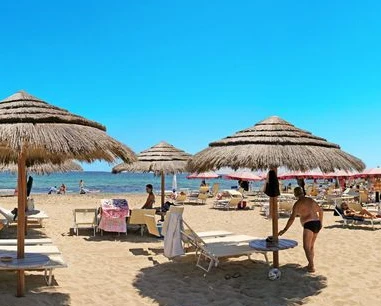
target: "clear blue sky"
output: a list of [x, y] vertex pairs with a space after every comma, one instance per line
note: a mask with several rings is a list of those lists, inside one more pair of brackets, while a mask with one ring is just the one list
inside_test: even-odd
[[[220, 1], [97, 1], [33, 1], [1, 0], [0, 5], [0, 65], [1, 69], [0, 99], [18, 90], [23, 89], [49, 102], [106, 125], [110, 135], [125, 143], [137, 152], [165, 140], [191, 153], [195, 153], [206, 147], [210, 141], [219, 139], [247, 127], [271, 115], [278, 115], [300, 127], [341, 145], [342, 149], [359, 157], [371, 168], [381, 164], [380, 118], [381, 112], [381, 1]], [[85, 167], [92, 170], [110, 170], [108, 164], [98, 163]]]

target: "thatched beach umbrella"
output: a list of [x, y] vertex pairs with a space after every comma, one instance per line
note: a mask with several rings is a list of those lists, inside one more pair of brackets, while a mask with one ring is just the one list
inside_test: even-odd
[[[42, 163], [37, 163], [27, 167], [27, 172], [40, 175], [54, 173], [59, 172], [82, 171], [83, 171], [83, 168], [77, 163], [71, 160], [68, 160], [63, 162], [59, 164], [46, 163], [40, 164]], [[0, 172], [4, 172], [17, 173], [18, 169], [18, 165], [16, 164], [11, 163], [9, 164], [0, 164]]]
[[163, 205], [165, 200], [165, 174], [174, 174], [188, 171], [187, 170], [187, 164], [191, 157], [191, 155], [164, 141], [148, 149], [141, 152], [138, 156], [138, 161], [130, 165], [123, 163], [116, 166], [112, 169], [112, 173], [129, 172], [152, 172], [156, 175], [161, 175], [161, 205]]
[[[209, 147], [195, 155], [189, 166], [191, 170], [200, 172], [218, 169], [222, 167], [230, 167], [234, 169], [243, 168], [249, 168], [253, 170], [264, 170], [272, 168], [283, 167], [287, 168], [292, 171], [304, 171], [318, 169], [324, 172], [330, 172], [336, 169], [340, 169], [349, 171], [354, 170], [361, 171], [365, 166], [361, 160], [353, 156], [342, 151], [338, 145], [329, 142], [324, 139], [313, 135], [309, 132], [300, 129], [278, 117], [271, 117], [250, 128], [240, 131], [233, 135], [217, 141], [210, 143]], [[275, 241], [278, 237], [278, 223], [277, 198], [270, 198], [272, 210], [273, 234]], [[274, 251], [273, 262], [274, 268], [279, 266], [278, 253]]]
[[[25, 92], [18, 92], [0, 102], [0, 163], [18, 163], [18, 201], [17, 254], [18, 258], [24, 258], [26, 190], [26, 166], [31, 166], [36, 163], [61, 163], [66, 160], [73, 159], [89, 162], [100, 160], [112, 162], [119, 157], [126, 162], [134, 161], [136, 157], [130, 149], [106, 134], [106, 128], [100, 124], [71, 113], [66, 110], [51, 105]], [[19, 270], [18, 277], [17, 296], [23, 296], [25, 288], [24, 270]]]

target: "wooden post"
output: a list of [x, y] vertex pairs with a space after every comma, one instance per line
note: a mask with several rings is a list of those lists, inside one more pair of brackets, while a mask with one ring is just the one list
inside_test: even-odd
[[165, 175], [164, 171], [161, 171], [161, 207], [163, 207], [165, 202]]
[[[278, 242], [278, 206], [277, 197], [270, 197], [269, 203], [270, 207], [270, 211], [272, 220], [272, 234], [273, 240], [274, 242]], [[275, 268], [279, 268], [279, 252], [274, 250], [273, 255], [273, 267]], [[275, 172], [277, 176], [277, 168], [270, 168], [270, 172], [271, 170], [275, 171]]]
[[[17, 235], [17, 258], [24, 258], [24, 252], [26, 221], [26, 217], [25, 213], [27, 192], [26, 191], [26, 157], [25, 153], [22, 149], [18, 157], [18, 204]], [[17, 297], [21, 297], [24, 296], [25, 290], [25, 275], [24, 270], [18, 270], [17, 275]]]
[[[270, 198], [270, 204], [272, 212], [272, 224], [273, 240], [277, 242], [278, 240], [278, 208], [277, 197], [274, 197]], [[275, 268], [279, 268], [279, 253], [278, 251], [274, 251], [273, 254], [273, 267]]]

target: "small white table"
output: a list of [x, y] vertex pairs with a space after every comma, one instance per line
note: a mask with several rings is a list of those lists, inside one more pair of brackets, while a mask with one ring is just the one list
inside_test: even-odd
[[12, 261], [10, 261], [4, 262], [0, 260], [0, 268], [8, 269], [21, 270], [35, 268], [39, 268], [47, 264], [50, 260], [48, 256], [42, 254], [36, 253], [26, 253], [22, 259], [18, 259], [17, 257], [17, 253], [15, 252], [2, 252], [1, 254], [0, 252], [0, 257], [8, 256], [6, 257], [12, 257]]
[[249, 246], [255, 250], [258, 251], [266, 251], [275, 252], [292, 248], [296, 247], [298, 244], [298, 242], [294, 240], [288, 239], [278, 239], [277, 243], [274, 242], [270, 243], [266, 242], [266, 239], [257, 239], [249, 242]]

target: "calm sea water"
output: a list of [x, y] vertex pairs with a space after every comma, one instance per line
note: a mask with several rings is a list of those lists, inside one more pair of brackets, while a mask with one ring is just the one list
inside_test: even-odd
[[[32, 175], [34, 180], [33, 183], [32, 193], [47, 193], [52, 186], [59, 186], [64, 183], [67, 187], [69, 193], [79, 193], [79, 181], [84, 179], [85, 188], [94, 191], [98, 191], [104, 193], [145, 193], [145, 184], [153, 184], [155, 192], [160, 190], [160, 177], [156, 177], [150, 173], [130, 173], [112, 174], [108, 172], [71, 172], [67, 173], [61, 173], [46, 175]], [[0, 187], [1, 193], [13, 193], [17, 182], [17, 176], [12, 174], [4, 173], [0, 173]], [[183, 188], [198, 189], [201, 181], [199, 180], [190, 180], [186, 178], [187, 174], [177, 174], [177, 181], [178, 189]], [[229, 189], [233, 186], [237, 186], [237, 181], [221, 179], [207, 180], [207, 183], [211, 185], [215, 182], [220, 183], [220, 189]], [[172, 174], [166, 177], [166, 190], [172, 190]], [[259, 187], [261, 183], [254, 183], [253, 187]]]

